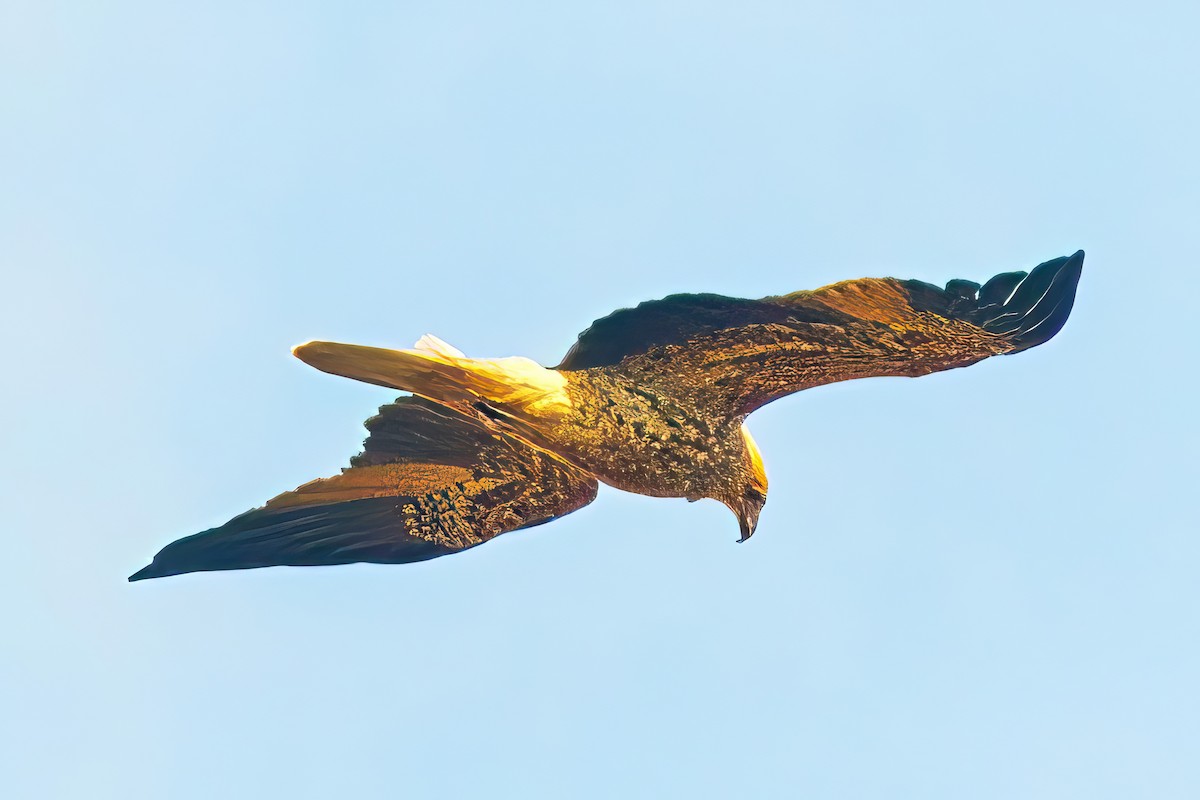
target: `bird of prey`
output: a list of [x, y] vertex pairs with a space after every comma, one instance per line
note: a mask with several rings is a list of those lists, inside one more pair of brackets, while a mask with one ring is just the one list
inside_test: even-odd
[[213, 529], [168, 544], [130, 581], [194, 572], [285, 565], [416, 562], [468, 549], [502, 534], [542, 524], [581, 508], [594, 500], [599, 483], [650, 496], [717, 499], [736, 514], [742, 541], [753, 534], [768, 493], [763, 460], [743, 421], [751, 412], [776, 399], [818, 385], [871, 376], [919, 376], [1029, 349], [1054, 337], [1070, 315], [1084, 256], [1081, 250], [1022, 272], [1001, 273], [982, 285], [953, 279], [943, 289], [923, 282], [890, 278], [849, 280], [814, 290], [752, 300], [709, 294], [681, 294], [616, 311], [585, 329], [559, 365], [547, 369], [526, 358], [473, 359], [428, 334], [411, 349], [397, 350], [315, 341], [295, 347], [295, 356], [322, 371], [410, 393], [381, 408], [368, 422], [364, 449], [341, 474], [302, 485]]

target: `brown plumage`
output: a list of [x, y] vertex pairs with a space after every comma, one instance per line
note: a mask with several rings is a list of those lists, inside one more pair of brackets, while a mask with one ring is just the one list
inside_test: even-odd
[[983, 285], [956, 279], [942, 289], [917, 281], [862, 279], [782, 296], [749, 300], [710, 295], [676, 295], [612, 313], [585, 330], [560, 364], [548, 370], [527, 359], [471, 359], [431, 336], [423, 337], [411, 351], [312, 341], [295, 349], [297, 357], [323, 371], [410, 392], [369, 420], [364, 450], [340, 476], [311, 482], [217, 528], [175, 541], [130, 580], [198, 571], [266, 566], [419, 561], [472, 547], [502, 533], [537, 525], [573, 511], [594, 500], [598, 480], [620, 489], [658, 497], [717, 498], [737, 515], [743, 541], [754, 532], [768, 487], [761, 457], [742, 421], [754, 410], [787, 394], [823, 384], [867, 376], [919, 376], [1034, 347], [1058, 333], [1070, 313], [1083, 261], [1082, 251], [1023, 272], [1000, 274]]

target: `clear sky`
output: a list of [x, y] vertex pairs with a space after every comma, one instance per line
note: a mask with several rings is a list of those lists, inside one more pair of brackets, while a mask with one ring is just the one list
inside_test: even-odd
[[[1200, 795], [1200, 543], [1196, 519], [1195, 244], [1200, 207], [1198, 6], [1190, 2], [825, 3], [74, 3], [0, 2], [0, 333], [3, 337], [0, 795], [15, 798], [709, 798], [1192, 798]], [[738, 546], [735, 519], [718, 503], [647, 499], [603, 488], [597, 503], [564, 520], [422, 565], [253, 570], [125, 583], [169, 540], [219, 524], [281, 491], [337, 471], [359, 447], [363, 420], [395, 393], [318, 373], [289, 356], [290, 346], [313, 338], [402, 347], [431, 331], [474, 356], [524, 355], [554, 364], [590, 320], [642, 300], [688, 290], [761, 297], [865, 275], [978, 280], [1081, 249], [1089, 252], [1074, 316], [1045, 347], [918, 380], [878, 379], [830, 386], [781, 400], [750, 419], [771, 473], [771, 493], [754, 540]]]

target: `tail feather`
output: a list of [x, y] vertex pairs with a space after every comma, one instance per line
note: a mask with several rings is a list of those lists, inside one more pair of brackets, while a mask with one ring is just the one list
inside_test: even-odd
[[395, 350], [340, 343], [315, 341], [300, 345], [293, 349], [293, 354], [306, 363], [324, 372], [420, 395], [429, 399], [445, 403], [460, 401], [464, 392], [468, 392], [469, 381], [464, 370], [448, 358], [426, 350]]
[[467, 358], [454, 348], [431, 335], [425, 335], [411, 350], [395, 350], [331, 342], [313, 341], [293, 348], [293, 354], [309, 365], [328, 373], [408, 392], [445, 404], [485, 402], [514, 408], [539, 410], [554, 404], [570, 405], [565, 391], [566, 379], [561, 373], [547, 369], [526, 358], [480, 359]]

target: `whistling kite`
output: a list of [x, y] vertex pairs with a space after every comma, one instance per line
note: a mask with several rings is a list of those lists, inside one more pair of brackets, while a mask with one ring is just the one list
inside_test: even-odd
[[680, 294], [617, 311], [585, 330], [560, 364], [550, 370], [524, 358], [472, 359], [430, 335], [406, 351], [315, 341], [294, 348], [296, 357], [323, 371], [411, 393], [369, 418], [364, 449], [340, 475], [307, 483], [217, 527], [166, 546], [132, 581], [190, 572], [284, 565], [414, 562], [461, 551], [502, 534], [547, 522], [592, 502], [599, 483], [655, 497], [716, 498], [736, 513], [743, 541], [753, 534], [766, 497], [767, 481], [760, 454], [742, 421], [754, 410], [785, 395], [819, 385], [868, 376], [919, 376], [1034, 347], [1057, 334], [1070, 313], [1084, 257], [1082, 250], [1025, 271], [1000, 274], [983, 285], [952, 279], [943, 290], [918, 280], [860, 279], [758, 301], [708, 294]]

